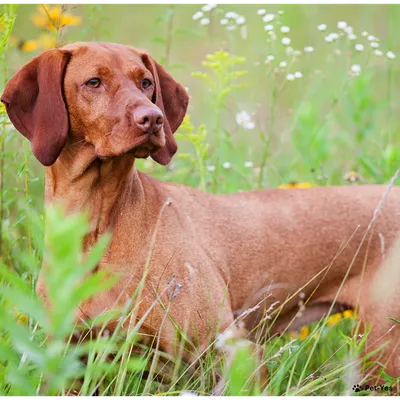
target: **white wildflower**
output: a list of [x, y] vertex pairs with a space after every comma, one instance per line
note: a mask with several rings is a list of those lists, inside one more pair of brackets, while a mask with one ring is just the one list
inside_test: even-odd
[[291, 81], [295, 80], [295, 75], [293, 74], [288, 74], [287, 73], [286, 78], [288, 81]]
[[272, 31], [274, 28], [274, 26], [270, 24], [266, 25], [265, 24], [264, 30], [268, 31]]
[[364, 31], [360, 34], [365, 37], [368, 36], [368, 32]]
[[360, 65], [356, 64], [353, 64], [351, 67], [351, 71], [354, 73], [359, 74], [361, 72], [361, 68]]
[[283, 37], [281, 41], [283, 45], [289, 45], [291, 43], [291, 39], [287, 37]]
[[268, 55], [267, 58], [267, 60], [272, 61], [276, 58], [275, 57], [274, 55]]
[[325, 24], [322, 24], [318, 25], [318, 30], [321, 31], [325, 31], [327, 29], [327, 25]]
[[268, 31], [268, 35], [270, 36], [271, 40], [276, 40], [277, 38], [277, 37], [273, 31]]
[[211, 172], [215, 171], [216, 167], [213, 165], [208, 165], [207, 168], [207, 170]]
[[287, 26], [282, 26], [280, 29], [281, 32], [284, 33], [288, 33], [290, 32], [290, 28]]
[[343, 30], [346, 34], [351, 35], [349, 34], [353, 34], [353, 27], [348, 25], [349, 26], [346, 26]]
[[335, 32], [333, 32], [329, 34], [325, 37], [325, 41], [329, 43], [330, 43], [339, 38], [339, 34]]
[[396, 57], [396, 56], [392, 51], [388, 51], [386, 54], [386, 56], [390, 59], [395, 59]]
[[200, 24], [204, 26], [208, 25], [210, 23], [210, 19], [208, 18], [203, 18], [200, 20]]
[[267, 14], [263, 17], [263, 21], [266, 22], [270, 22], [274, 20], [275, 16], [274, 14]]
[[299, 79], [303, 77], [302, 73], [298, 71], [297, 70], [294, 74], [295, 78]]
[[222, 164], [223, 168], [228, 169], [230, 169], [232, 165], [231, 164], [231, 163], [227, 161], [228, 162], [225, 162]]
[[245, 162], [244, 163], [244, 167], [247, 168], [253, 168], [254, 165], [252, 161], [247, 161]]
[[226, 29], [230, 31], [236, 30], [237, 26], [235, 25], [231, 25], [226, 28]]
[[203, 12], [199, 11], [195, 13], [192, 17], [193, 20], [197, 20], [203, 17], [204, 13], [203, 15]]
[[351, 40], [356, 40], [357, 38], [358, 37], [354, 34], [352, 33], [348, 35], [348, 38]]
[[248, 130], [254, 129], [255, 127], [255, 125], [251, 118], [250, 114], [245, 111], [240, 111], [236, 116], [236, 123], [240, 126]]
[[287, 47], [285, 51], [287, 55], [293, 55], [294, 51], [294, 50], [293, 48], [289, 46], [290, 47]]
[[299, 50], [295, 50], [294, 53], [295, 56], [298, 56], [302, 54], [303, 53]]
[[315, 50], [314, 49], [312, 46], [307, 46], [305, 47], [304, 48], [304, 52], [311, 53]]
[[227, 12], [225, 15], [226, 18], [236, 19], [239, 15], [237, 13], [233, 12]]
[[344, 30], [345, 28], [346, 30], [347, 24], [345, 21], [339, 21], [337, 24], [337, 28], [340, 29]]
[[371, 42], [370, 44], [372, 48], [378, 48], [379, 47], [379, 43], [377, 42]]
[[240, 16], [236, 19], [236, 23], [239, 25], [241, 25], [245, 23], [246, 22], [245, 17], [241, 16]]
[[368, 35], [367, 40], [371, 41], [375, 41], [376, 39], [376, 37], [372, 35]]
[[355, 47], [355, 50], [359, 51], [363, 51], [364, 50], [364, 46], [361, 44], [357, 44], [353, 47]]
[[280, 61], [279, 67], [281, 68], [285, 68], [287, 66], [287, 62], [283, 61], [281, 63]]
[[203, 5], [205, 6], [201, 7], [201, 9], [203, 12], [207, 12], [211, 11], [212, 7], [211, 9], [210, 5]]
[[378, 49], [374, 51], [374, 54], [377, 56], [382, 56], [383, 54], [384, 53], [380, 50]]
[[223, 25], [224, 25], [228, 24], [229, 20], [225, 18], [224, 18], [220, 20], [220, 24]]
[[266, 10], [264, 9], [259, 9], [257, 12], [258, 15], [264, 15], [266, 12]]

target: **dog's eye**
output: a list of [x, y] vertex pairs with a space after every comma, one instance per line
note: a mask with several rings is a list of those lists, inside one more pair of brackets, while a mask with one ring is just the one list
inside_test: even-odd
[[98, 78], [93, 78], [89, 80], [84, 84], [87, 86], [94, 88], [98, 88], [101, 84], [101, 80]]
[[146, 89], [150, 87], [152, 84], [152, 82], [148, 79], [143, 79], [142, 82], [142, 88]]

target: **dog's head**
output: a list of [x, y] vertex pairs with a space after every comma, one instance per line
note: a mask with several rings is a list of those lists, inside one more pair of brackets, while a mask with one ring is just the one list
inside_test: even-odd
[[76, 43], [62, 48], [46, 51], [19, 70], [8, 83], [1, 98], [6, 107], [10, 119], [18, 131], [31, 141], [33, 153], [42, 164], [48, 166], [56, 161], [62, 150], [69, 134], [78, 140], [84, 140], [94, 146], [95, 154], [100, 158], [113, 157], [128, 153], [140, 158], [150, 156], [162, 165], [167, 165], [177, 150], [177, 145], [173, 135], [180, 125], [185, 115], [188, 103], [188, 96], [184, 88], [178, 83], [147, 53], [128, 46], [111, 43]]

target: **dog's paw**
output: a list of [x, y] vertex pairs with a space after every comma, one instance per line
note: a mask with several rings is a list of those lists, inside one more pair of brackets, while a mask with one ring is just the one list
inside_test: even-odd
[[354, 384], [352, 388], [353, 390], [353, 391], [357, 392], [356, 393], [361, 391], [362, 390], [360, 385], [359, 384], [355, 384], [355, 386]]

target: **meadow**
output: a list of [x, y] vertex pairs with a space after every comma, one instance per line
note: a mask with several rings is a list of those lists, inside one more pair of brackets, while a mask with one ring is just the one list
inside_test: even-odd
[[[2, 5], [0, 19], [0, 84], [2, 88], [17, 69], [44, 50], [74, 41], [112, 41], [147, 49], [189, 91], [190, 103], [187, 116], [176, 134], [179, 150], [171, 164], [164, 168], [149, 159], [136, 161], [137, 168], [161, 180], [182, 183], [216, 194], [279, 187], [283, 190], [329, 185], [387, 184], [400, 166], [400, 143], [398, 111], [400, 82], [398, 28], [400, 5], [224, 5], [88, 5], [70, 6]], [[98, 245], [87, 259], [81, 258], [81, 242], [89, 226], [84, 216], [63, 217], [61, 210], [44, 207], [44, 169], [32, 155], [29, 144], [12, 126], [1, 107], [0, 123], [0, 395], [68, 394], [74, 388], [79, 395], [156, 395], [210, 394], [221, 374], [227, 378], [227, 394], [261, 394], [261, 388], [250, 384], [258, 367], [245, 348], [230, 342], [229, 347], [233, 360], [227, 368], [216, 355], [214, 343], [196, 366], [186, 365], [180, 358], [172, 359], [158, 350], [142, 346], [142, 354], [133, 353], [137, 341], [137, 328], [126, 334], [121, 330], [76, 342], [73, 338], [73, 313], [78, 304], [104, 288], [101, 274], [93, 274], [91, 279], [82, 280], [83, 276], [95, 266], [105, 248], [107, 238]], [[356, 314], [348, 311], [270, 340], [265, 345], [265, 361], [272, 376], [264, 394], [277, 395], [360, 395], [370, 391], [355, 392], [352, 385], [363, 382], [361, 364], [368, 365], [368, 357], [359, 358], [366, 337], [359, 336]], [[44, 251], [51, 267], [52, 310], [46, 310], [35, 294], [35, 286]], [[389, 387], [397, 380], [381, 371]], [[44, 224], [46, 220], [46, 246], [44, 250]]]

